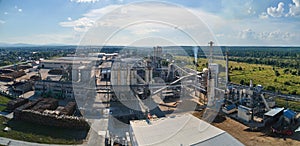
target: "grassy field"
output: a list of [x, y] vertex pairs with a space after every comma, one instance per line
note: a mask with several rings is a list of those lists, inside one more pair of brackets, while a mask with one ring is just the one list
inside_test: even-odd
[[[254, 84], [259, 84], [263, 85], [265, 89], [269, 90], [280, 91], [281, 93], [292, 94], [300, 94], [300, 76], [292, 75], [288, 70], [290, 69], [282, 68], [277, 68], [279, 67], [273, 68], [272, 66], [255, 64], [239, 63], [230, 61], [229, 64], [230, 78], [231, 82], [240, 84], [240, 83], [244, 82], [244, 84], [248, 84], [249, 85], [250, 80], [252, 80]], [[276, 71], [277, 73], [278, 71], [277, 76], [276, 75]]]
[[[87, 134], [87, 131], [79, 131], [71, 129], [67, 129], [52, 127], [43, 126], [26, 122], [19, 121], [13, 120], [9, 120], [3, 117], [0, 117], [0, 137], [5, 137], [18, 140], [33, 142], [39, 143], [54, 144], [81, 144], [85, 138]], [[7, 125], [13, 130], [6, 132], [2, 130], [6, 127], [6, 125], [2, 123], [7, 123]]]
[[[237, 62], [229, 61], [229, 71], [230, 81], [238, 84], [242, 83], [246, 85], [249, 85], [251, 79], [255, 85], [259, 84], [264, 86], [265, 89], [269, 90], [278, 91], [282, 93], [289, 94], [295, 94], [300, 95], [300, 76], [294, 75], [291, 73], [296, 70], [285, 68], [273, 67], [269, 65], [254, 64], [242, 63]], [[194, 58], [192, 57], [186, 58], [188, 57], [176, 57], [176, 59], [185, 61], [186, 62], [186, 67], [188, 67], [193, 69], [196, 67], [193, 63]], [[201, 72], [203, 68], [207, 67], [207, 59], [203, 58], [198, 58], [198, 65], [197, 70]]]
[[[239, 84], [249, 85], [251, 79], [256, 86], [258, 84], [263, 85], [264, 89], [274, 91], [274, 92], [278, 91], [282, 93], [300, 95], [300, 76], [295, 75], [291, 74], [296, 70], [285, 68], [273, 67], [269, 65], [254, 64], [242, 63], [230, 61], [229, 64], [229, 69], [230, 81], [234, 83]], [[288, 107], [286, 107], [287, 103], [284, 99], [276, 98], [276, 102], [277, 106], [284, 107], [299, 111], [300, 111], [300, 103], [293, 101], [288, 101]], [[195, 65], [192, 63], [194, 59], [193, 57], [188, 58], [186, 57], [178, 57], [175, 59], [182, 60], [189, 63], [185, 66], [194, 69]], [[201, 72], [204, 67], [207, 67], [207, 59], [203, 58], [198, 58], [198, 65], [197, 70]]]
[[6, 108], [6, 104], [12, 99], [10, 99], [4, 96], [0, 95], [0, 111], [2, 111]]
[[7, 97], [0, 95], [0, 104], [6, 104], [12, 99], [10, 99]]
[[300, 103], [295, 101], [286, 101], [285, 99], [277, 98], [274, 100], [276, 101], [276, 105], [280, 107], [283, 107], [298, 111], [300, 111]]

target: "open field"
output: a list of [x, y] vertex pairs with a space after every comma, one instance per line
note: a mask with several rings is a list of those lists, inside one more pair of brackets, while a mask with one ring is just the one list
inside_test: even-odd
[[[21, 121], [9, 120], [3, 117], [0, 117], [0, 137], [5, 137], [13, 139], [31, 142], [41, 143], [52, 144], [81, 144], [85, 138], [87, 134], [87, 131], [80, 131], [69, 129], [64, 129], [60, 128], [43, 126], [31, 123]], [[6, 132], [2, 131], [6, 126], [7, 125], [13, 130]]]
[[12, 99], [10, 99], [7, 97], [0, 95], [0, 104], [6, 104]]
[[296, 101], [286, 101], [285, 99], [277, 98], [275, 100], [277, 106], [282, 107], [288, 108], [298, 111], [300, 111], [300, 103]]
[[300, 76], [290, 74], [294, 70], [292, 70], [285, 68], [271, 67], [273, 66], [265, 65], [254, 64], [242, 63], [234, 62], [230, 61], [229, 64], [230, 78], [231, 82], [236, 83], [240, 83], [249, 84], [249, 81], [252, 80], [254, 84], [260, 84], [262, 85], [268, 90], [280, 91], [281, 93], [292, 94], [300, 94]]
[[[255, 85], [259, 84], [264, 86], [264, 89], [269, 90], [275, 92], [279, 91], [279, 92], [287, 94], [295, 94], [299, 95], [300, 93], [300, 76], [293, 75], [285, 70], [287, 70], [288, 69], [280, 68], [274, 68], [274, 70], [272, 66], [265, 65], [251, 64], [244, 63], [230, 62], [229, 68], [230, 72], [230, 79], [233, 83], [249, 85], [250, 80], [252, 80]], [[300, 102], [292, 101], [288, 101], [287, 103], [284, 99], [280, 98], [276, 98], [276, 105], [280, 107], [282, 107], [289, 108], [293, 110], [300, 111]], [[276, 70], [279, 74], [281, 74], [276, 76]]]

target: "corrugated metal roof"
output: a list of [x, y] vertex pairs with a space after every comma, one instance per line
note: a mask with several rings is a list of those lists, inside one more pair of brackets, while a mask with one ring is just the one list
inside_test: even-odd
[[224, 108], [228, 111], [233, 109], [236, 108], [236, 105], [234, 104], [230, 105], [229, 105]]
[[149, 124], [145, 121], [131, 121], [130, 124], [136, 139], [138, 145], [164, 146], [171, 145], [178, 145], [176, 146], [185, 145], [236, 145], [238, 146], [243, 144], [222, 130], [213, 126], [208, 123], [193, 116], [189, 114], [185, 114], [187, 115], [182, 115], [173, 117], [156, 119]]
[[239, 105], [238, 108], [240, 109], [249, 110], [247, 111], [252, 110], [251, 108], [241, 105]]
[[291, 119], [295, 117], [296, 115], [297, 114], [293, 111], [288, 109], [286, 110], [284, 110], [284, 116], [288, 118], [289, 119]]
[[272, 109], [263, 115], [270, 116], [274, 116], [278, 114], [280, 112], [284, 110], [284, 108], [276, 108]]
[[211, 139], [206, 140], [196, 144], [193, 144], [193, 146], [235, 146], [244, 145], [242, 144], [237, 140], [229, 134], [227, 133], [223, 133], [221, 134], [216, 136]]

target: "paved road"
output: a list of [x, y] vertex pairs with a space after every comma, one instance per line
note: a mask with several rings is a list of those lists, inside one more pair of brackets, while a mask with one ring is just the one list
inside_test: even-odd
[[[11, 139], [7, 138], [0, 137], [0, 145], [15, 146], [60, 146], [62, 145], [50, 144], [43, 144], [28, 142], [16, 140]], [[76, 145], [77, 146], [84, 146], [82, 145]], [[74, 145], [72, 145], [72, 146], [76, 146]], [[70, 144], [69, 146], [71, 146]]]

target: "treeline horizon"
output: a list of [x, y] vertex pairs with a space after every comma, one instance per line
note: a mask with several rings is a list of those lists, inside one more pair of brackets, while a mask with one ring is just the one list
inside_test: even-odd
[[[213, 46], [214, 52], [212, 53], [216, 56], [225, 56], [226, 52], [228, 52], [230, 62], [231, 61], [242, 62], [246, 63], [272, 65], [270, 66], [278, 67], [298, 69], [300, 68], [300, 47], [293, 47], [259, 46]], [[23, 53], [29, 56], [28, 51], [33, 52], [38, 52], [31, 57], [35, 59], [41, 57], [48, 58], [52, 56], [66, 56], [67, 53], [73, 53], [79, 50], [85, 52], [95, 52], [112, 53], [119, 52], [125, 48], [128, 49], [146, 49], [150, 52], [153, 47], [142, 47], [108, 46], [37, 46], [33, 47], [0, 47], [0, 51], [4, 56], [0, 57], [1, 61], [5, 61], [5, 58], [11, 58], [15, 57], [22, 56]], [[162, 46], [163, 50], [171, 53], [176, 55], [178, 49], [183, 49], [188, 56], [194, 57], [194, 48], [197, 47], [198, 52], [197, 53], [198, 58], [205, 58], [209, 53], [209, 46], [166, 46]], [[54, 55], [52, 51], [56, 52]]]

